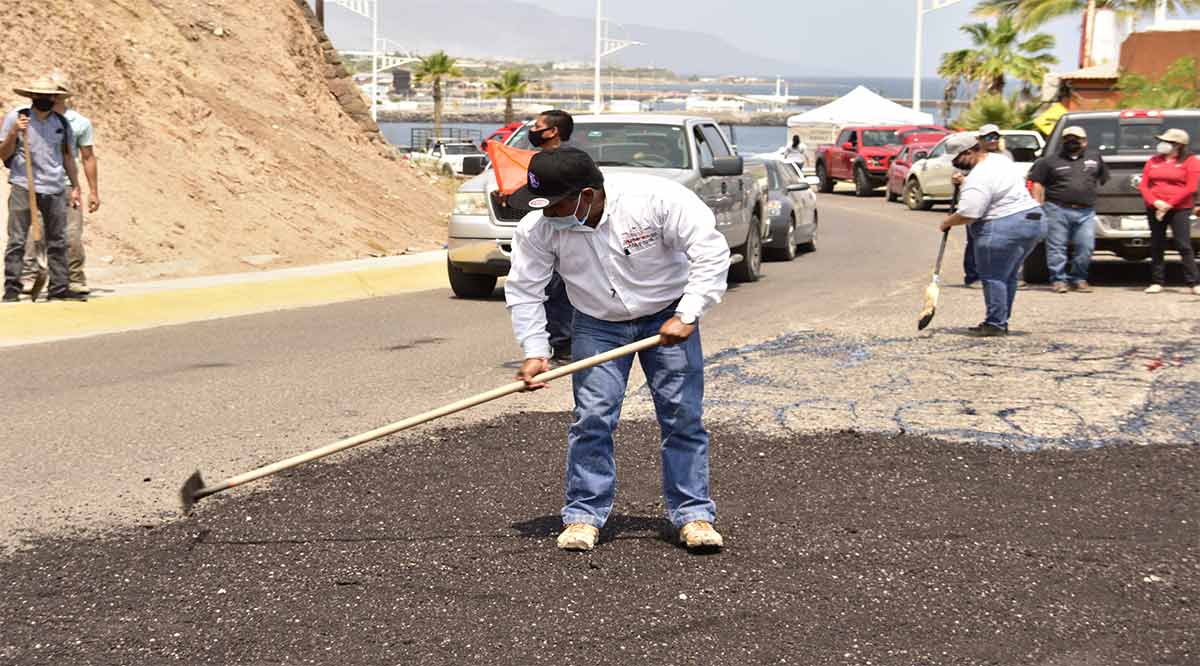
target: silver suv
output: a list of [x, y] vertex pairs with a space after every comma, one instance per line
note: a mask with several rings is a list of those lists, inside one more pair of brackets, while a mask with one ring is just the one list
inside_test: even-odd
[[[1066, 127], [1078, 125], [1084, 128], [1088, 136], [1088, 151], [1099, 151], [1110, 173], [1109, 181], [1100, 188], [1096, 206], [1095, 251], [1112, 253], [1127, 261], [1141, 261], [1149, 257], [1150, 234], [1145, 205], [1138, 190], [1144, 166], [1153, 153], [1158, 142], [1155, 137], [1169, 128], [1186, 129], [1192, 138], [1191, 152], [1200, 152], [1200, 108], [1161, 111], [1133, 110], [1070, 113], [1061, 118], [1049, 138], [1045, 154], [1052, 155], [1061, 150], [1061, 133]], [[1030, 282], [1046, 282], [1049, 278], [1044, 246], [1040, 244], [1025, 261], [1024, 278]], [[1200, 248], [1200, 221], [1192, 217], [1192, 243]]]
[[[718, 228], [732, 250], [730, 280], [752, 282], [760, 278], [763, 241], [768, 237], [769, 221], [765, 215], [766, 191], [763, 180], [746, 173], [741, 158], [737, 156], [715, 120], [692, 116], [614, 115], [577, 115], [570, 145], [588, 152], [604, 173], [634, 173], [657, 176], [679, 182], [695, 192], [715, 213]], [[499, 277], [508, 275], [513, 231], [524, 214], [499, 204], [493, 195], [498, 186], [490, 169], [466, 181], [457, 192], [448, 231], [448, 271], [451, 288], [458, 297], [477, 298], [492, 295]], [[529, 150], [528, 124], [512, 134], [505, 144]]]

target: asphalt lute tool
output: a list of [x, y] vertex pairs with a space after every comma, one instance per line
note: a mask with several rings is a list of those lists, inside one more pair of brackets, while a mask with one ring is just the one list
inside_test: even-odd
[[[35, 302], [48, 281], [48, 262], [46, 254], [47, 249], [41, 221], [38, 215], [37, 197], [34, 185], [34, 177], [29, 138], [29, 134], [32, 128], [27, 127], [22, 143], [27, 183], [27, 196], [31, 217], [30, 232], [35, 248], [36, 257], [35, 261], [37, 270], [31, 290], [31, 302]], [[28, 109], [21, 109], [21, 115], [29, 115]]]
[[940, 271], [948, 239], [949, 229], [943, 233], [931, 281], [925, 291], [925, 303], [918, 322], [918, 331], [923, 330], [928, 326], [934, 317], [940, 293]]
[[[217, 493], [383, 437], [511, 394], [524, 391], [526, 387], [525, 381], [516, 381], [488, 391], [382, 427], [237, 475], [210, 486], [206, 486], [199, 471], [194, 472], [183, 484], [180, 494], [183, 511], [188, 513], [198, 500]], [[534, 378], [534, 382], [548, 382], [603, 363], [618, 358], [657, 346], [662, 342], [661, 336], [656, 335], [543, 373]]]

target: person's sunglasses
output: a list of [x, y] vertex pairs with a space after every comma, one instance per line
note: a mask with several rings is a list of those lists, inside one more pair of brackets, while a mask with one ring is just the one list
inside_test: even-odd
[[982, 139], [988, 141], [996, 141], [1000, 139], [1001, 135], [997, 133], [990, 133], [982, 137]]

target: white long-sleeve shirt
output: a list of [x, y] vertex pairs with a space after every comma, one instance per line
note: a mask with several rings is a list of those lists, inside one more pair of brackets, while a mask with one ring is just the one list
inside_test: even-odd
[[717, 231], [713, 212], [691, 191], [678, 183], [654, 176], [613, 174], [605, 176], [605, 212], [594, 230], [584, 224], [568, 230], [555, 230], [537, 210], [525, 216], [515, 229], [511, 265], [504, 290], [515, 336], [528, 357], [550, 357], [551, 348], [546, 330], [545, 289], [555, 269], [562, 276], [571, 304], [587, 315], [606, 321], [626, 321], [660, 312], [678, 298], [677, 313], [701, 317], [724, 296], [730, 255], [724, 236]]

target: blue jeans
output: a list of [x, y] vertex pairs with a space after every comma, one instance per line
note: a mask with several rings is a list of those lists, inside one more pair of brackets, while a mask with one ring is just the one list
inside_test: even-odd
[[[694, 520], [715, 521], [715, 505], [709, 496], [708, 435], [702, 423], [703, 379], [703, 358], [698, 327], [684, 343], [667, 347], [656, 347], [637, 354], [649, 385], [661, 431], [662, 490], [669, 520], [677, 527]], [[610, 513], [614, 502], [616, 479], [613, 434], [617, 427], [633, 359], [627, 356], [575, 373], [572, 378], [575, 402], [574, 419], [569, 431], [566, 476], [566, 502], [561, 515], [564, 524], [582, 523], [602, 528]], [[577, 311], [572, 351], [575, 359], [580, 360], [656, 334], [664, 322], [674, 316], [674, 305], [658, 313], [626, 322], [606, 322]]]
[[546, 294], [545, 309], [547, 317], [547, 331], [550, 337], [550, 344], [555, 351], [570, 350], [575, 310], [568, 297], [564, 281], [558, 273], [554, 272], [551, 279], [546, 288]]
[[980, 280], [975, 259], [974, 239], [969, 225], [966, 229], [967, 239], [963, 262], [964, 276], [964, 283], [970, 285]]
[[985, 323], [1001, 328], [1007, 329], [1017, 291], [1020, 270], [1024, 260], [1033, 249], [1046, 235], [1047, 226], [1043, 211], [1038, 207], [1016, 214], [987, 221], [978, 221], [972, 224], [970, 230], [975, 242], [975, 258], [983, 288], [986, 307]]
[[[1093, 208], [1079, 209], [1060, 206], [1047, 201], [1043, 207], [1046, 214], [1047, 230], [1045, 245], [1047, 263], [1051, 282], [1056, 283], [1068, 282], [1079, 283], [1087, 280], [1090, 261], [1094, 246], [1094, 236], [1095, 214]], [[1068, 247], [1071, 259], [1068, 266]]]

